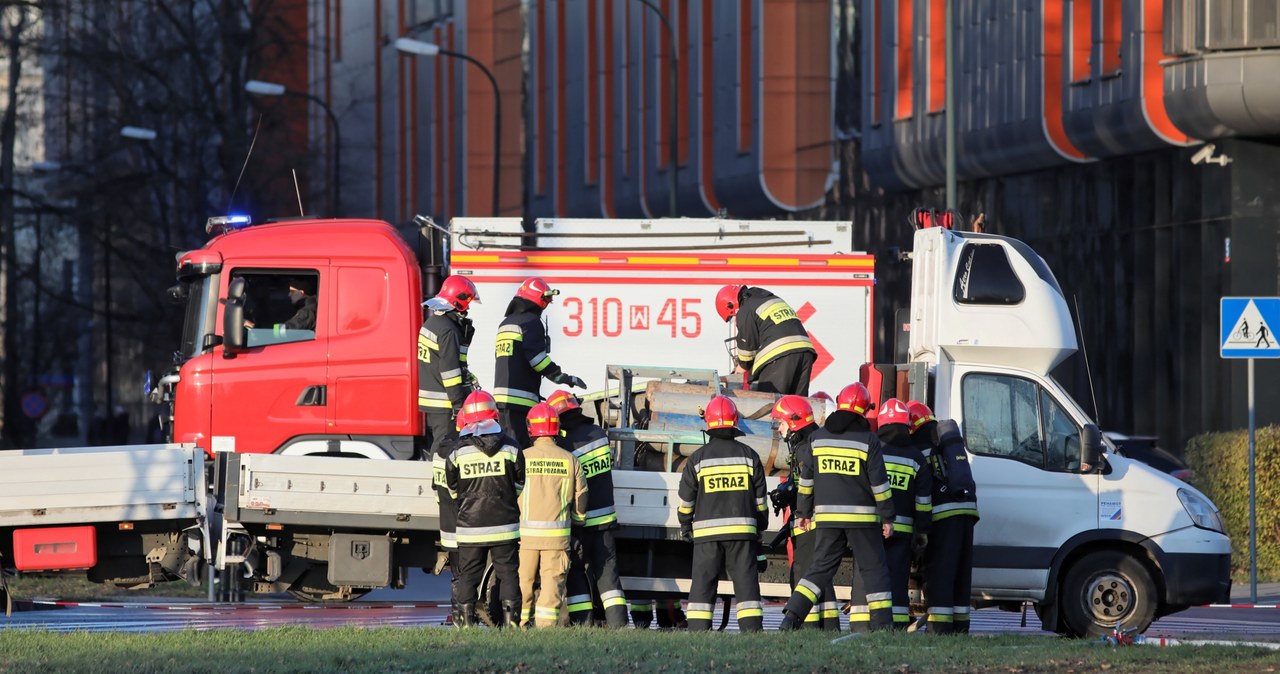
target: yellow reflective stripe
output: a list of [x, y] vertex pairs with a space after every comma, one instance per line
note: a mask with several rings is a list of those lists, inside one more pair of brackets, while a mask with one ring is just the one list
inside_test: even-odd
[[818, 595], [806, 586], [802, 584], [798, 584], [795, 589], [796, 592], [806, 597], [812, 603], [816, 603], [818, 599]]
[[588, 518], [585, 520], [584, 525], [589, 527], [618, 521], [616, 512], [600, 516]]
[[757, 534], [757, 527], [753, 525], [734, 525], [728, 526], [712, 527], [694, 530], [694, 539], [720, 535], [737, 534]]
[[458, 533], [456, 537], [459, 544], [468, 544], [494, 542], [512, 540], [518, 540], [520, 537], [519, 529], [514, 531], [479, 535], [474, 535]]
[[585, 464], [592, 460], [611, 454], [611, 449], [609, 445], [605, 445], [578, 456], [580, 462]]
[[870, 611], [871, 610], [887, 609], [892, 607], [892, 599], [885, 599], [887, 600], [869, 601], [867, 605]]
[[894, 523], [892, 528], [894, 532], [912, 533], [914, 529], [912, 524], [904, 524]]
[[835, 513], [819, 513], [814, 516], [814, 521], [819, 523], [830, 522], [873, 523], [879, 521], [879, 516], [875, 514], [857, 514]]
[[953, 615], [935, 614], [930, 613], [927, 620], [929, 622], [953, 622]]
[[797, 490], [799, 494], [809, 495], [813, 493], [813, 487], [811, 486], [805, 487], [807, 486], [800, 486]]
[[546, 356], [540, 361], [536, 365], [532, 365], [535, 372], [540, 372], [545, 369], [552, 361], [550, 356]]
[[850, 622], [870, 622], [870, 613], [856, 613], [850, 615]]
[[712, 611], [692, 610], [687, 610], [686, 613], [687, 619], [692, 620], [702, 619], [705, 620], [711, 620], [712, 616]]
[[536, 399], [532, 399], [519, 396], [504, 394], [494, 394], [495, 402], [507, 404], [514, 404], [526, 407], [531, 407], [536, 406], [538, 402]]
[[523, 337], [522, 332], [516, 331], [500, 331], [495, 337], [495, 341], [502, 341], [507, 340], [518, 341], [522, 341]]
[[682, 514], [691, 514], [695, 511], [693, 507], [680, 506], [677, 511]]
[[545, 529], [539, 528], [521, 527], [520, 532], [521, 537], [553, 538], [558, 537], [569, 537], [571, 532], [571, 528], [567, 527], [560, 529]]
[[441, 400], [419, 396], [418, 399], [418, 406], [420, 407], [446, 409], [451, 409], [452, 406], [449, 400]]
[[624, 606], [628, 603], [624, 596], [614, 596], [603, 600], [603, 605], [605, 609], [615, 606]]
[[888, 491], [880, 493], [875, 494], [876, 501], [880, 502], [892, 499], [892, 494]]
[[461, 385], [462, 381], [462, 377], [460, 376], [448, 378], [443, 380], [442, 383], [444, 387], [452, 387]]
[[975, 517], [979, 517], [978, 511], [975, 509], [970, 509], [966, 508], [962, 509], [949, 510], [941, 512], [934, 512], [932, 516], [933, 521], [937, 521], [955, 516], [964, 515]]
[[815, 457], [831, 456], [835, 457], [861, 459], [865, 461], [867, 458], [867, 453], [864, 449], [824, 446], [814, 446], [812, 450]]
[[584, 611], [590, 611], [592, 608], [592, 604], [589, 600], [585, 602], [574, 603], [568, 604], [568, 612], [573, 613]]
[[785, 344], [770, 350], [762, 355], [754, 359], [754, 363], [752, 372], [755, 373], [770, 361], [777, 358], [779, 356], [792, 351], [806, 349], [813, 350], [814, 348], [811, 342], [806, 340]]
[[753, 471], [753, 467], [749, 465], [728, 465], [726, 466], [713, 466], [696, 469], [696, 472], [699, 478], [707, 476], [742, 474], [751, 475]]
[[439, 347], [437, 342], [432, 340], [426, 336], [420, 334], [418, 337], [418, 346], [426, 346], [434, 351], [439, 351]]
[[744, 609], [739, 609], [737, 612], [737, 618], [762, 617], [764, 611], [760, 608], [748, 608]]

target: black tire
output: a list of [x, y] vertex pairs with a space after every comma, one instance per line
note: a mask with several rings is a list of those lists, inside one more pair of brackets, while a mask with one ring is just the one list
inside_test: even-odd
[[301, 601], [309, 603], [344, 603], [358, 600], [372, 590], [365, 588], [354, 588], [345, 593], [339, 594], [339, 589], [327, 580], [327, 564], [318, 564], [313, 566], [301, 575], [288, 590], [289, 594]]
[[1066, 633], [1076, 637], [1094, 638], [1110, 634], [1117, 628], [1124, 630], [1135, 628], [1138, 634], [1144, 632], [1154, 620], [1158, 604], [1156, 585], [1147, 567], [1131, 555], [1118, 551], [1109, 550], [1091, 553], [1076, 561], [1067, 572], [1061, 591], [1061, 612]]

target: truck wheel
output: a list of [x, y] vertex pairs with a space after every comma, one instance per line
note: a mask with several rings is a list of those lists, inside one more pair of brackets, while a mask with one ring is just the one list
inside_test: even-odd
[[288, 589], [289, 594], [301, 601], [309, 603], [342, 603], [358, 600], [372, 590], [365, 588], [352, 588], [347, 592], [341, 592], [339, 588], [330, 583], [327, 578], [327, 564], [316, 564], [306, 571]]
[[1155, 584], [1148, 569], [1133, 556], [1118, 551], [1108, 550], [1089, 554], [1076, 562], [1066, 575], [1061, 598], [1062, 616], [1067, 632], [1073, 636], [1094, 638], [1110, 634], [1116, 629], [1136, 628], [1138, 633], [1144, 632], [1154, 620], [1157, 604]]

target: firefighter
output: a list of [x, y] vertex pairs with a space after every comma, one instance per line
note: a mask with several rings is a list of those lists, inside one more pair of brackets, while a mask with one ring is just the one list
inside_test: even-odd
[[[546, 402], [533, 407], [527, 419], [527, 429], [534, 442], [524, 452], [526, 484], [520, 499], [520, 540], [519, 563], [520, 591], [523, 601], [520, 622], [527, 626], [531, 619], [538, 628], [556, 626], [559, 622], [560, 607], [565, 597], [565, 584], [568, 571], [571, 528], [582, 523], [587, 516], [588, 488], [580, 461], [555, 442], [560, 430], [560, 420], [554, 409]], [[535, 613], [533, 587], [535, 576], [539, 576], [540, 584]]]
[[456, 426], [451, 427], [449, 435], [452, 441], [442, 440], [433, 444], [436, 448], [432, 459], [433, 469], [433, 485], [439, 509], [441, 551], [434, 571], [438, 576], [447, 564], [451, 573], [451, 606], [454, 610], [455, 624], [460, 624], [458, 593], [459, 568], [456, 537], [457, 503], [450, 490], [446, 475], [446, 463], [457, 444], [457, 432], [471, 423], [496, 416], [496, 404], [488, 393], [476, 390], [469, 394], [459, 409], [456, 419]]
[[[772, 410], [771, 417], [780, 422], [780, 430], [788, 444], [790, 471], [788, 482], [794, 482], [797, 494], [812, 494], [812, 480], [800, 480], [799, 462], [812, 453], [809, 443], [810, 436], [817, 428], [812, 407], [804, 397], [789, 395], [780, 398]], [[793, 555], [790, 571], [790, 582], [793, 590], [813, 562], [814, 538], [812, 520], [804, 527], [798, 526], [794, 503], [786, 526], [790, 527]], [[835, 598], [834, 587], [823, 587], [822, 601], [810, 610], [804, 621], [805, 627], [839, 630], [838, 604]]]
[[578, 535], [583, 554], [572, 556], [568, 582], [568, 604], [569, 618], [572, 625], [589, 623], [593, 609], [588, 578], [594, 578], [609, 628], [626, 628], [628, 606], [619, 579], [614, 531], [617, 527], [612, 472], [612, 452], [606, 432], [590, 420], [582, 411], [579, 400], [567, 390], [561, 389], [552, 393], [547, 401], [558, 414], [560, 422], [559, 443], [581, 463], [588, 490], [588, 503], [583, 526]]
[[758, 573], [761, 545], [760, 538], [768, 523], [764, 469], [756, 451], [734, 438], [744, 434], [738, 428], [738, 412], [733, 402], [725, 396], [714, 396], [706, 406], [704, 416], [710, 440], [691, 455], [686, 463], [680, 479], [678, 515], [682, 538], [693, 543], [692, 579], [687, 611], [690, 631], [708, 631], [710, 627], [719, 576], [724, 569], [733, 582], [739, 628], [743, 632], [763, 630], [763, 616]]
[[463, 427], [458, 445], [446, 461], [445, 472], [450, 494], [457, 502], [456, 538], [458, 549], [456, 622], [464, 627], [475, 625], [475, 604], [487, 556], [491, 555], [499, 584], [504, 624], [514, 624], [521, 603], [518, 567], [518, 554], [520, 531], [520, 513], [517, 500], [525, 481], [524, 456], [504, 433], [497, 422], [498, 411], [490, 395], [477, 390], [475, 410], [463, 409], [469, 423]]
[[[917, 540], [927, 535], [930, 525], [932, 480], [923, 455], [914, 443], [909, 424], [908, 406], [898, 399], [890, 398], [880, 406], [877, 435], [881, 441], [886, 470], [890, 481], [896, 515], [893, 527], [893, 534], [884, 544], [892, 587], [893, 601], [893, 627], [905, 630], [910, 625], [909, 596], [910, 567]], [[858, 588], [854, 587], [855, 598]]]
[[435, 568], [437, 575], [447, 564], [456, 575], [456, 541], [454, 537], [456, 505], [449, 496], [444, 477], [445, 461], [454, 448], [460, 424], [456, 424], [458, 415], [471, 390], [466, 362], [467, 350], [474, 331], [466, 314], [472, 301], [480, 301], [474, 283], [464, 277], [450, 276], [445, 280], [436, 296], [424, 302], [426, 316], [418, 335], [419, 412], [424, 412], [430, 439], [429, 456], [433, 463], [433, 480], [440, 511], [440, 541], [442, 549]]
[[550, 343], [540, 316], [559, 292], [550, 288], [543, 279], [534, 277], [525, 280], [518, 288], [506, 311], [506, 317], [499, 328], [495, 340], [496, 361], [494, 395], [499, 407], [503, 427], [508, 430], [522, 447], [530, 445], [525, 423], [529, 410], [541, 400], [540, 389], [541, 379], [545, 378], [557, 384], [580, 388], [587, 387], [581, 378], [564, 373], [549, 355]]
[[752, 390], [784, 394], [808, 395], [812, 367], [817, 354], [803, 325], [792, 308], [783, 300], [766, 289], [741, 285], [726, 285], [717, 293], [715, 304], [718, 315], [727, 322], [736, 316], [736, 344], [737, 372], [749, 372]]
[[472, 390], [467, 362], [467, 353], [474, 331], [471, 321], [466, 315], [471, 303], [480, 301], [477, 289], [469, 279], [459, 276], [450, 276], [445, 280], [436, 296], [424, 302], [426, 316], [418, 335], [419, 410], [425, 414], [431, 437], [431, 452], [433, 456], [439, 453], [442, 446], [456, 436], [455, 419], [465, 399]]
[[967, 457], [962, 438], [956, 437], [945, 443], [939, 436], [939, 424], [928, 406], [917, 401], [910, 401], [907, 406], [913, 439], [932, 470], [932, 526], [924, 552], [924, 593], [927, 612], [926, 631], [937, 634], [969, 633], [973, 553], [973, 529], [979, 518], [976, 493], [967, 464]]
[[812, 607], [823, 599], [846, 549], [851, 549], [864, 588], [870, 629], [888, 629], [892, 623], [892, 598], [883, 541], [891, 536], [895, 510], [878, 438], [869, 428], [864, 417], [851, 409], [838, 409], [827, 418], [823, 428], [815, 430], [810, 438], [811, 451], [800, 463], [800, 480], [812, 480], [812, 494], [798, 494], [797, 512], [800, 526], [807, 527], [811, 518], [816, 527], [813, 564], [796, 587], [785, 608], [781, 629], [796, 629]]

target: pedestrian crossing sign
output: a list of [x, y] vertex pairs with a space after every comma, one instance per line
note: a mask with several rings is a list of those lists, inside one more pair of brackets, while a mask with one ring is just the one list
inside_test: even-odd
[[1220, 350], [1222, 358], [1280, 358], [1280, 342], [1274, 332], [1275, 328], [1280, 327], [1280, 297], [1222, 297], [1220, 307], [1221, 346]]

